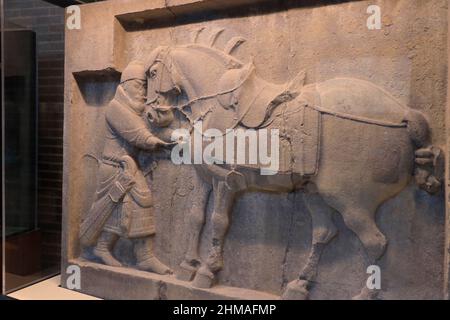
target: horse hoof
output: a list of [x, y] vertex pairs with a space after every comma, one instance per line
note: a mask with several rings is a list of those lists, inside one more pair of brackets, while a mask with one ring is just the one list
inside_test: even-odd
[[213, 286], [214, 278], [214, 274], [208, 270], [202, 267], [197, 272], [193, 281], [193, 286], [200, 288], [210, 288]]
[[291, 281], [287, 286], [281, 298], [284, 300], [307, 300], [309, 296], [308, 284], [307, 280], [296, 279], [298, 280]]
[[183, 261], [180, 265], [178, 269], [176, 274], [176, 278], [183, 281], [192, 281], [194, 277], [196, 274], [198, 268], [195, 267], [191, 265], [185, 261]]

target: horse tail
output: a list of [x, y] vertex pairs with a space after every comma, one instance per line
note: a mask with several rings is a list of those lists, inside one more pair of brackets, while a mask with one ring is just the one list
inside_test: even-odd
[[412, 141], [415, 147], [415, 159], [414, 174], [415, 180], [419, 187], [431, 194], [437, 193], [441, 189], [444, 173], [444, 159], [442, 150], [438, 147], [431, 144], [431, 136], [428, 121], [422, 113], [411, 109], [405, 116], [404, 121], [407, 125], [407, 130]]

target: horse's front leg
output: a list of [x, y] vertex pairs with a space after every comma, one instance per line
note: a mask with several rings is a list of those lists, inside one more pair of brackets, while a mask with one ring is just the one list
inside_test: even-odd
[[215, 179], [213, 183], [214, 205], [214, 210], [212, 216], [212, 241], [207, 260], [198, 271], [193, 282], [194, 286], [204, 288], [208, 288], [213, 285], [215, 274], [223, 268], [223, 247], [226, 233], [230, 224], [230, 212], [232, 209], [236, 192], [232, 190], [226, 185], [225, 181], [217, 180]]
[[191, 209], [186, 217], [187, 231], [187, 245], [188, 245], [184, 260], [181, 264], [176, 276], [178, 279], [186, 281], [191, 281], [200, 265], [201, 261], [198, 250], [199, 250], [199, 240], [201, 232], [205, 222], [206, 209], [211, 190], [211, 186], [208, 184], [202, 181], [199, 186], [198, 190], [195, 190], [196, 196], [193, 200]]

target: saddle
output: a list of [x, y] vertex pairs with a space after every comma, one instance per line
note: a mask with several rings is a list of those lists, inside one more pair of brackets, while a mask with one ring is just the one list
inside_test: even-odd
[[[317, 172], [318, 147], [320, 115], [317, 111], [304, 109], [302, 105], [298, 105], [297, 101], [305, 81], [305, 72], [301, 72], [291, 81], [286, 84], [278, 85], [270, 83], [258, 77], [255, 72], [255, 68], [251, 62], [242, 68], [229, 70], [223, 75], [218, 84], [218, 89], [220, 93], [217, 97], [218, 105], [206, 119], [203, 127], [204, 131], [211, 128], [218, 129], [223, 133], [228, 129], [233, 129], [237, 127], [242, 127], [250, 129], [258, 129], [265, 128], [269, 130], [277, 128], [280, 132], [280, 165], [279, 172], [284, 174], [297, 173], [304, 175], [313, 175]], [[297, 128], [300, 123], [305, 123], [302, 132], [291, 132], [291, 128]], [[244, 167], [256, 168], [260, 165], [244, 165]]]
[[[270, 116], [277, 107], [285, 102], [295, 99], [300, 93], [305, 81], [305, 71], [300, 72], [289, 84], [279, 85], [270, 83], [257, 77], [255, 73], [255, 69], [254, 64], [250, 63], [239, 69], [231, 69], [224, 74], [218, 84], [219, 92], [226, 92], [218, 96], [218, 101], [223, 108], [228, 111], [234, 112], [233, 122], [241, 124], [248, 128], [259, 128]], [[229, 129], [234, 125], [231, 123]], [[225, 118], [221, 117], [222, 121]]]

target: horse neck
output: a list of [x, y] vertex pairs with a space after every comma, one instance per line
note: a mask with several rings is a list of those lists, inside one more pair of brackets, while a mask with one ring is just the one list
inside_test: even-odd
[[184, 99], [186, 103], [193, 102], [191, 106], [192, 116], [194, 119], [198, 117], [212, 106], [216, 99], [207, 97], [213, 96], [219, 92], [218, 85], [220, 79], [228, 69], [227, 61], [224, 58], [223, 61], [212, 54], [208, 54], [207, 48], [201, 51], [186, 47], [187, 48], [179, 48], [175, 51], [174, 58], [174, 63], [179, 74], [182, 88], [185, 95]]

